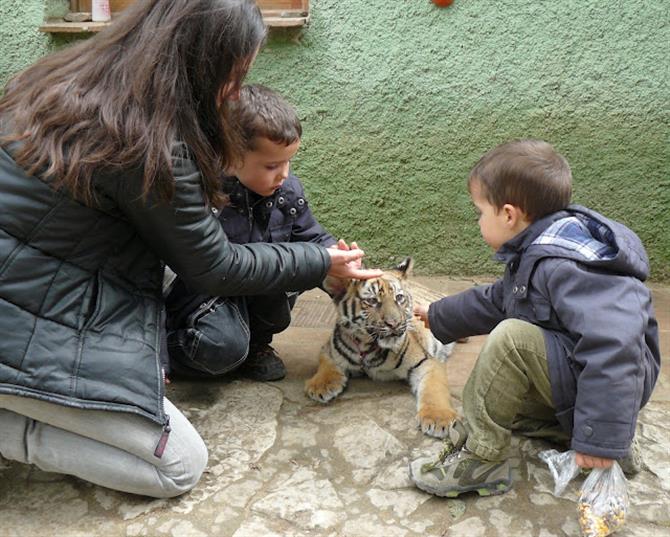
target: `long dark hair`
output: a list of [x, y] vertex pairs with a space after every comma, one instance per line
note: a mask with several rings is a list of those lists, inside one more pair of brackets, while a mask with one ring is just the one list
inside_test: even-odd
[[4, 133], [3, 144], [19, 141], [13, 158], [30, 174], [36, 174], [58, 187], [65, 187], [77, 198], [89, 203], [92, 198], [91, 180], [94, 173], [102, 169], [123, 170], [143, 169], [143, 192], [154, 191], [159, 199], [170, 200], [174, 192], [174, 179], [171, 169], [171, 148], [174, 140], [184, 141], [203, 174], [205, 192], [211, 202], [219, 202], [218, 177], [239, 152], [242, 141], [234, 126], [226, 118], [225, 108], [217, 105], [221, 89], [226, 83], [232, 92], [238, 89], [266, 33], [260, 12], [253, 0], [138, 0], [108, 28], [91, 38], [43, 58], [13, 78], [7, 85], [0, 101], [0, 116], [11, 131]]

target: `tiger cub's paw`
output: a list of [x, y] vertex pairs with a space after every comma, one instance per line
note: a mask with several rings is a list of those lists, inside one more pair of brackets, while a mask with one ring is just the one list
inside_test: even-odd
[[305, 383], [305, 393], [312, 399], [319, 402], [324, 403], [328, 402], [338, 396], [344, 389], [346, 385], [346, 381], [338, 378], [331, 378], [324, 382], [314, 377]]
[[321, 359], [319, 368], [314, 376], [305, 382], [305, 393], [312, 399], [321, 403], [325, 403], [333, 399], [343, 391], [347, 383], [347, 376], [337, 369], [331, 362]]
[[434, 437], [443, 438], [447, 435], [448, 427], [457, 417], [457, 412], [450, 407], [424, 406], [419, 409], [416, 417], [419, 425], [423, 433]]

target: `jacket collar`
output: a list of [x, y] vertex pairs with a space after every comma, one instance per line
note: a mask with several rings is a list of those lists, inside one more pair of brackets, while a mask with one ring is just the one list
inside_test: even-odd
[[555, 221], [570, 215], [565, 211], [559, 211], [550, 214], [530, 224], [527, 228], [504, 244], [501, 247], [494, 255], [494, 259], [501, 262], [508, 263], [512, 262], [517, 259], [522, 252], [529, 246]]
[[233, 176], [224, 176], [222, 180], [222, 187], [225, 194], [227, 194], [231, 205], [235, 207], [242, 207], [246, 208], [253, 207], [266, 200], [273, 200], [284, 191], [282, 187], [269, 196], [265, 197], [258, 195], [250, 190], [241, 183], [237, 177]]

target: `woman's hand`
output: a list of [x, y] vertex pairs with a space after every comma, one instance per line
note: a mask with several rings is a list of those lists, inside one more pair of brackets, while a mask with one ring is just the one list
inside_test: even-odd
[[430, 329], [429, 321], [428, 316], [428, 307], [424, 305], [416, 304], [413, 309], [414, 315], [422, 321], [426, 328]]
[[582, 468], [607, 468], [611, 467], [614, 461], [613, 459], [599, 457], [580, 453], [576, 451], [575, 456], [575, 461], [578, 466]]
[[378, 277], [382, 275], [382, 271], [378, 269], [362, 269], [362, 259], [365, 253], [358, 248], [357, 244], [353, 241], [350, 248], [344, 240], [340, 239], [335, 247], [328, 248], [327, 250], [331, 258], [331, 266], [328, 272], [328, 276], [343, 279], [358, 279], [363, 280]]

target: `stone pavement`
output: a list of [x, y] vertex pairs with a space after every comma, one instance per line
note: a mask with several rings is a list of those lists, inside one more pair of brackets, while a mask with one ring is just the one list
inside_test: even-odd
[[[0, 537], [58, 536], [281, 537], [554, 537], [579, 535], [575, 501], [579, 485], [572, 483], [561, 498], [552, 497], [553, 483], [545, 466], [536, 454], [552, 445], [515, 436], [512, 449], [515, 488], [505, 495], [483, 498], [471, 494], [455, 500], [436, 498], [415, 489], [407, 477], [408, 458], [438, 451], [441, 441], [422, 435], [414, 423], [414, 400], [404, 383], [376, 383], [366, 379], [353, 379], [340, 397], [326, 406], [310, 401], [303, 393], [303, 383], [315, 370], [319, 348], [329, 335], [333, 314], [328, 298], [317, 289], [299, 298], [292, 327], [275, 341], [288, 366], [288, 378], [273, 384], [234, 379], [212, 382], [174, 382], [167, 395], [185, 412], [205, 439], [211, 455], [205, 477], [192, 492], [173, 500], [153, 500], [110, 491], [67, 476], [50, 474], [16, 463], [0, 463]], [[616, 535], [628, 537], [670, 536], [670, 370], [666, 362], [653, 398], [641, 414], [639, 435], [647, 469], [629, 482], [631, 505], [626, 527]], [[484, 338], [479, 336], [457, 346], [449, 362], [452, 391], [457, 408], [462, 388]], [[654, 286], [654, 299], [662, 330], [662, 355], [670, 356], [670, 287]], [[477, 282], [439, 278], [417, 278], [433, 292], [451, 294]]]

